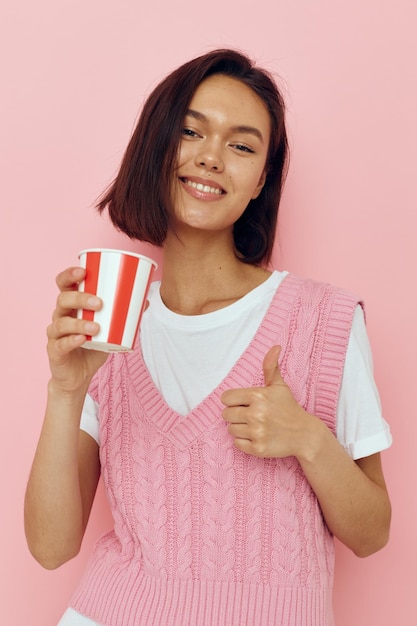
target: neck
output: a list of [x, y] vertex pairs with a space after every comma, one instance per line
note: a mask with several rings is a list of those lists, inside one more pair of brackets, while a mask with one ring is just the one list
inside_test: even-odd
[[193, 237], [192, 241], [179, 240], [175, 235], [169, 234], [164, 245], [164, 251], [163, 270], [161, 284], [161, 296], [166, 306], [175, 312], [186, 315], [192, 315], [201, 314], [217, 310], [232, 303], [266, 280], [271, 273], [259, 267], [243, 263], [236, 257], [233, 247], [230, 243], [230, 237], [227, 237], [227, 242], [218, 237], [211, 237], [204, 233], [202, 237]]

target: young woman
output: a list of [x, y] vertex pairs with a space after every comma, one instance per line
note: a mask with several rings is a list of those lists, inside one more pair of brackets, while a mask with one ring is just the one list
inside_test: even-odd
[[288, 159], [283, 100], [273, 80], [240, 52], [219, 49], [184, 64], [165, 79], [148, 98], [117, 177], [98, 205], [100, 210], [108, 209], [115, 226], [132, 238], [163, 246], [163, 280], [152, 285], [137, 347], [130, 355], [108, 355], [81, 348], [86, 336], [96, 334], [97, 325], [75, 318], [77, 308], [96, 310], [102, 305], [98, 298], [76, 291], [85, 271], [73, 266], [57, 277], [60, 294], [47, 335], [51, 371], [45, 418], [26, 494], [25, 515], [28, 544], [35, 558], [46, 568], [56, 568], [79, 552], [101, 471], [114, 517], [114, 530], [99, 540], [86, 572], [60, 624], [118, 626], [332, 626], [333, 535], [362, 557], [386, 545], [390, 522], [390, 505], [381, 467], [380, 452], [391, 444], [389, 429], [381, 415], [361, 305], [351, 293], [269, 268], [279, 202]]

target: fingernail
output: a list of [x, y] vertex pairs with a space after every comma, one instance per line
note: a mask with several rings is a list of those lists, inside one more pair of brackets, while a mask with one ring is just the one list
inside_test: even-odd
[[87, 301], [88, 306], [95, 307], [99, 306], [101, 303], [101, 299], [96, 296], [90, 296]]
[[96, 332], [97, 329], [98, 331], [98, 326], [96, 323], [92, 322], [87, 322], [84, 327], [86, 332], [87, 333], [92, 333]]

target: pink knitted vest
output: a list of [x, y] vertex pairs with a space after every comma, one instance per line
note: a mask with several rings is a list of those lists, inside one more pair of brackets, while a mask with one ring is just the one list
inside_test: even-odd
[[263, 385], [262, 363], [267, 350], [276, 343], [282, 346], [280, 368], [296, 399], [310, 412], [321, 417], [334, 432], [336, 408], [353, 313], [358, 299], [329, 285], [302, 280], [290, 274], [281, 284], [253, 340], [222, 383], [186, 417], [180, 416], [166, 404], [152, 381], [138, 349], [131, 354], [111, 356], [92, 383], [90, 391], [100, 405], [102, 472], [114, 518], [114, 530], [99, 540], [84, 577], [71, 602], [74, 608], [105, 626], [332, 626], [333, 542], [315, 497], [295, 458], [259, 459], [236, 450], [221, 415], [220, 396], [225, 389]]

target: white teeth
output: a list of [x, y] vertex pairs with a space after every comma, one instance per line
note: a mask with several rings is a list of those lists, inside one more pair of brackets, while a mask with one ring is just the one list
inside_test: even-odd
[[188, 185], [200, 191], [202, 191], [206, 193], [214, 193], [220, 195], [222, 194], [222, 190], [218, 188], [211, 187], [207, 185], [202, 185], [204, 184], [194, 182], [184, 178], [184, 182]]

